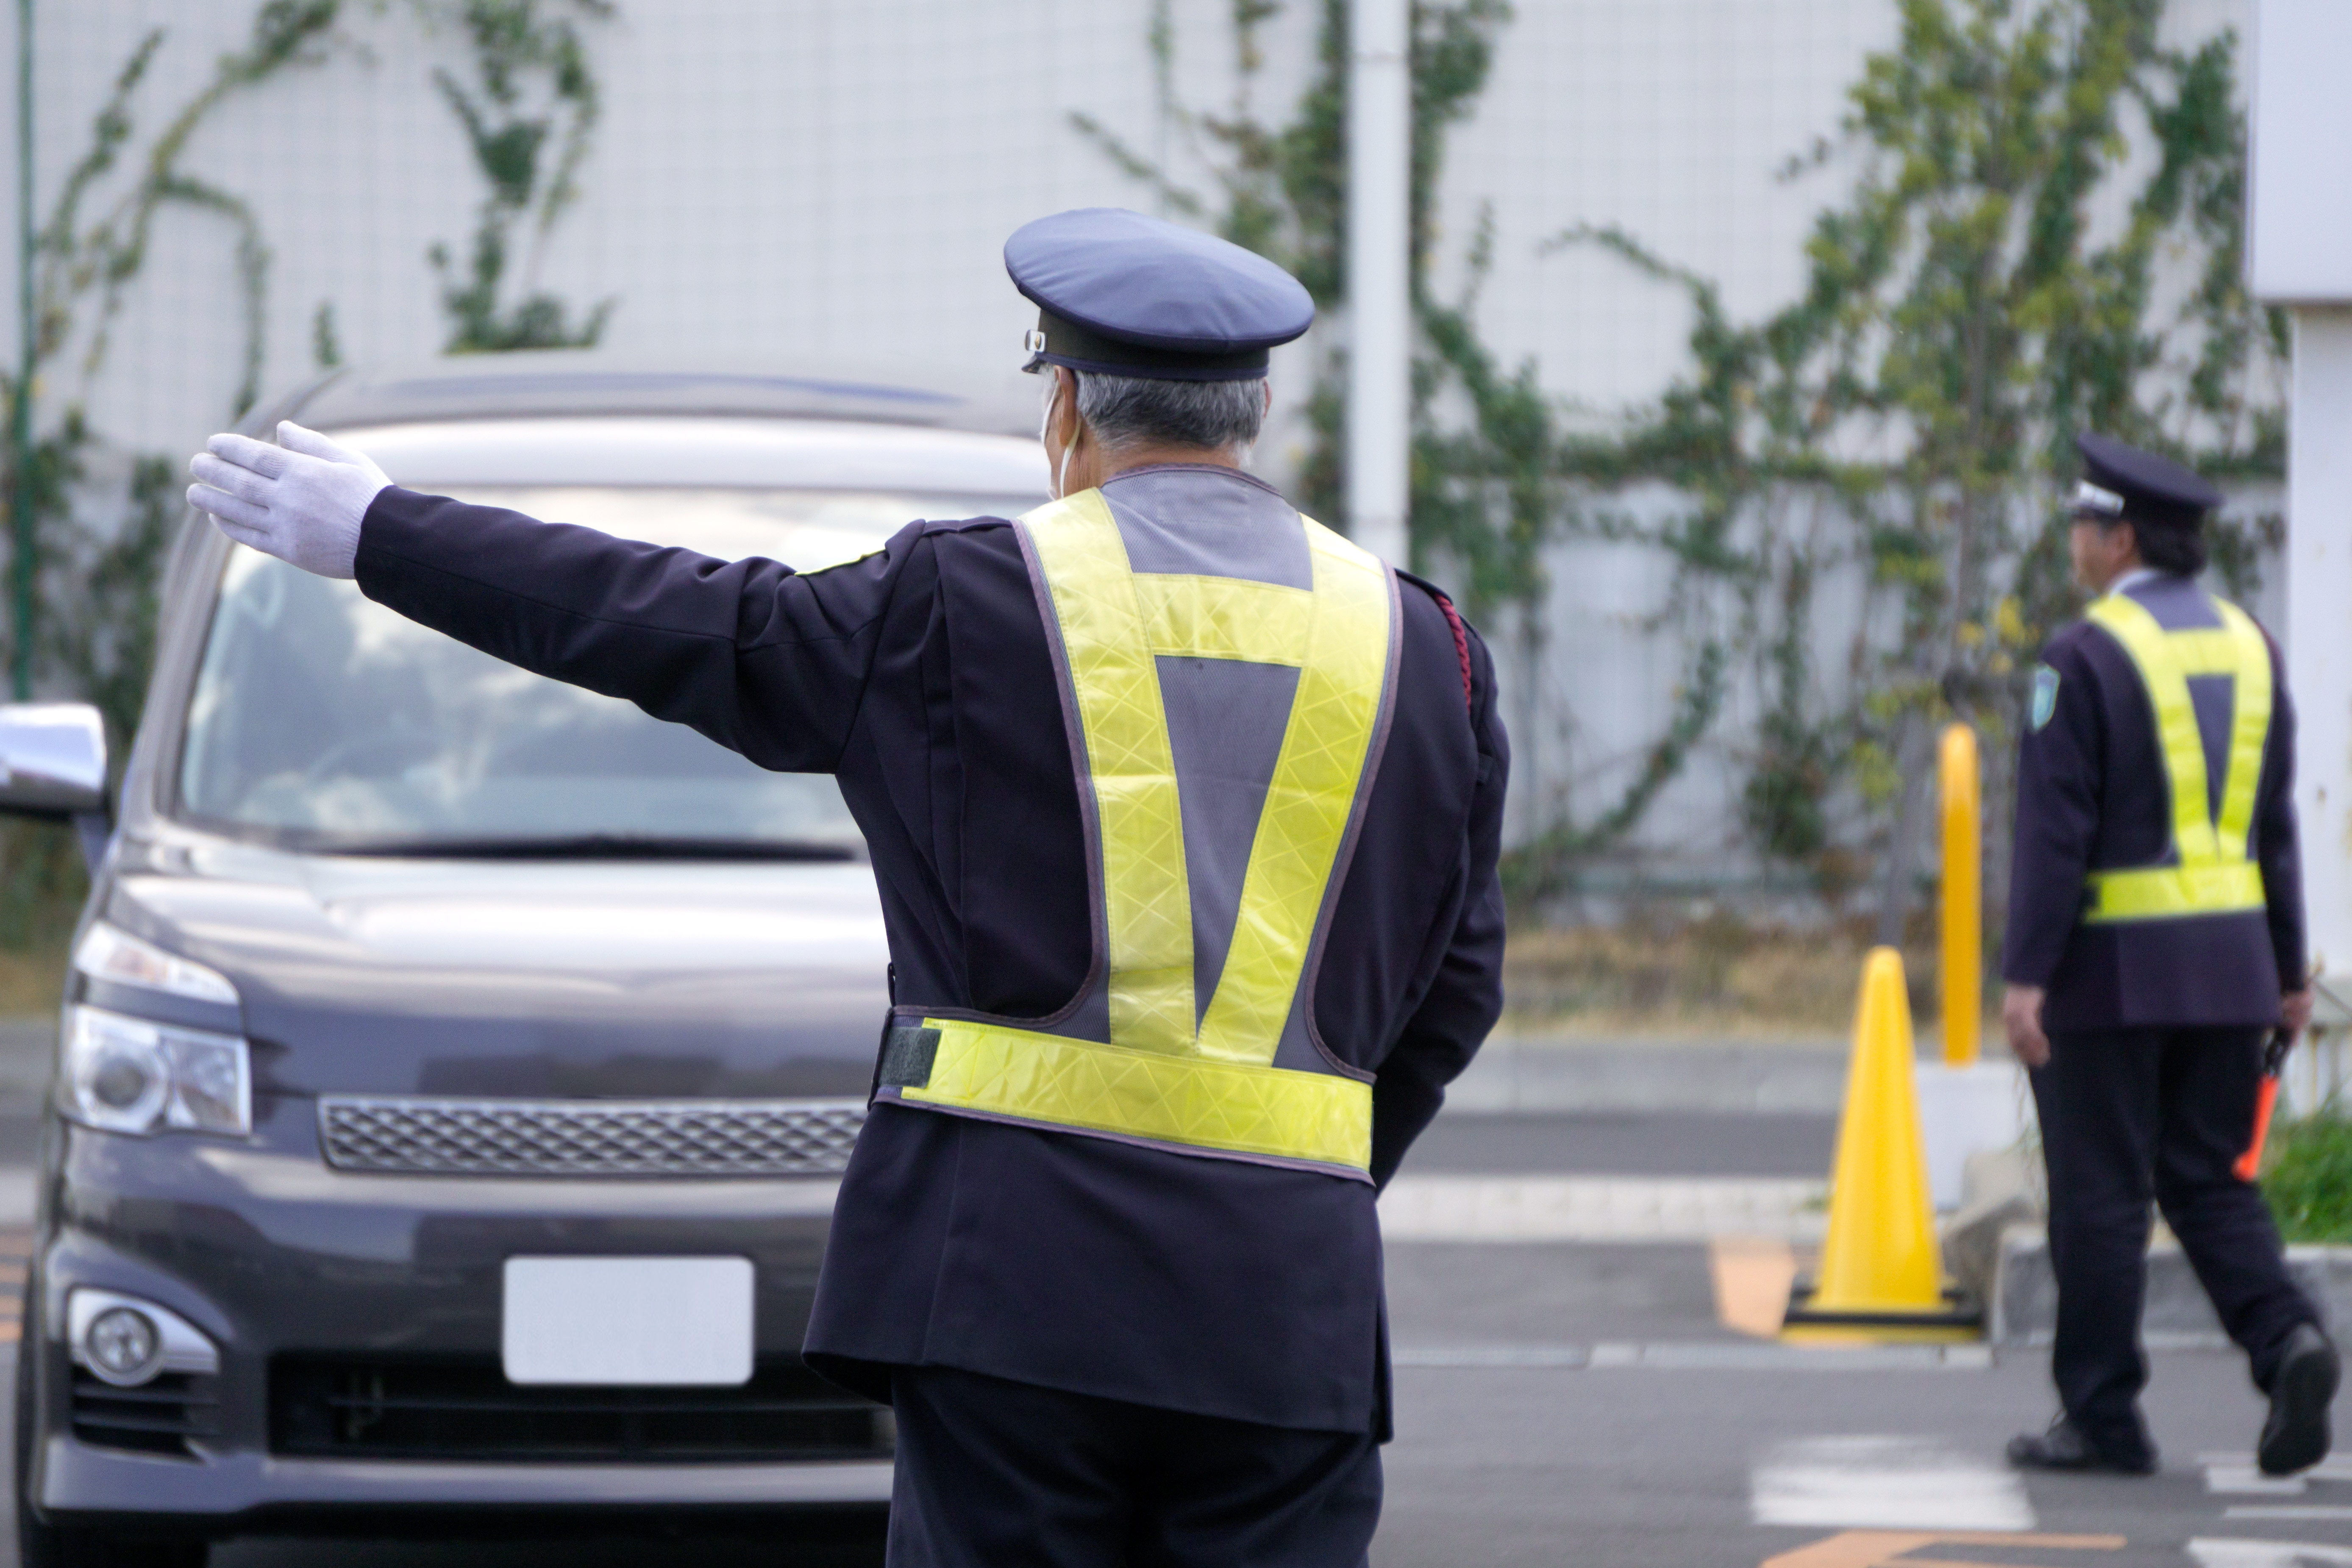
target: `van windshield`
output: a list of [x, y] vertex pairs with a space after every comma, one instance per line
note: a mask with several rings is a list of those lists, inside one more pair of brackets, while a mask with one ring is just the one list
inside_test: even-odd
[[[181, 807], [190, 816], [238, 836], [333, 853], [695, 856], [833, 858], [856, 855], [863, 842], [831, 776], [768, 773], [686, 727], [655, 720], [632, 704], [529, 674], [419, 626], [363, 597], [353, 583], [316, 577], [240, 545], [231, 549], [189, 709], [178, 778]], [[871, 553], [910, 518], [1016, 514], [1034, 503], [1016, 498], [703, 489], [467, 488], [458, 498], [732, 559], [759, 554], [812, 571]]]

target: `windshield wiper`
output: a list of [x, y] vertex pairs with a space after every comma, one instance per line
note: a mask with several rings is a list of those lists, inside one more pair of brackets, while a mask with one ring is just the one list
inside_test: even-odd
[[541, 859], [749, 860], [842, 863], [860, 858], [855, 845], [820, 840], [780, 840], [635, 835], [589, 834], [585, 835], [377, 839], [313, 846], [320, 853], [426, 858]]

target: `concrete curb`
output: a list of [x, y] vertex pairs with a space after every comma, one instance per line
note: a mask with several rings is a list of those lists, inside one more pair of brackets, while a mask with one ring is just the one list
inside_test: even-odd
[[[2001, 1236], [1991, 1295], [1989, 1334], [1994, 1343], [2010, 1346], [2046, 1346], [2054, 1331], [2057, 1289], [2050, 1264], [2046, 1231], [2042, 1226], [2012, 1226]], [[2218, 1347], [2230, 1343], [2184, 1255], [2176, 1243], [2152, 1247], [2147, 1260], [2147, 1289], [2141, 1326], [2144, 1342], [2152, 1349]], [[2317, 1306], [2325, 1322], [2335, 1326], [2352, 1321], [2352, 1246], [2294, 1246], [2286, 1249], [2290, 1268]]]
[[1725, 1235], [1818, 1242], [1826, 1227], [1825, 1184], [1818, 1180], [1727, 1178], [1646, 1178], [1596, 1176], [1494, 1176], [1434, 1174], [1398, 1176], [1379, 1200], [1382, 1237], [1386, 1242], [1704, 1242]]
[[1448, 1110], [1476, 1112], [1622, 1111], [1688, 1110], [1833, 1114], [1841, 1105], [1848, 1060], [1843, 1041], [1801, 1042], [1551, 1040], [1497, 1037], [1487, 1041], [1469, 1068], [1447, 1090]]

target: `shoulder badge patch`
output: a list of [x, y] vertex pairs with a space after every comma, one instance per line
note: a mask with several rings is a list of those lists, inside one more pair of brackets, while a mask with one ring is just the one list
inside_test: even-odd
[[2060, 674], [2046, 664], [2039, 664], [2033, 670], [2030, 719], [2030, 728], [2037, 732], [2049, 722], [2053, 714], [2060, 684]]

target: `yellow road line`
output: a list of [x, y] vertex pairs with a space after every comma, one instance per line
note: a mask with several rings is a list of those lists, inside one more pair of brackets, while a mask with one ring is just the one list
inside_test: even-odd
[[1735, 1331], [1768, 1340], [1780, 1335], [1798, 1270], [1794, 1250], [1787, 1241], [1768, 1237], [1722, 1236], [1709, 1242], [1710, 1264], [1719, 1322]]
[[2128, 1542], [2120, 1535], [2077, 1535], [1968, 1531], [1850, 1531], [1765, 1560], [1759, 1568], [1889, 1568], [1893, 1564], [1933, 1563], [1936, 1568], [2017, 1568], [2016, 1564], [1995, 1564], [1947, 1558], [1917, 1559], [1906, 1555], [1917, 1548], [1937, 1545], [1991, 1545], [2042, 1551], [2110, 1551], [2121, 1549]]

